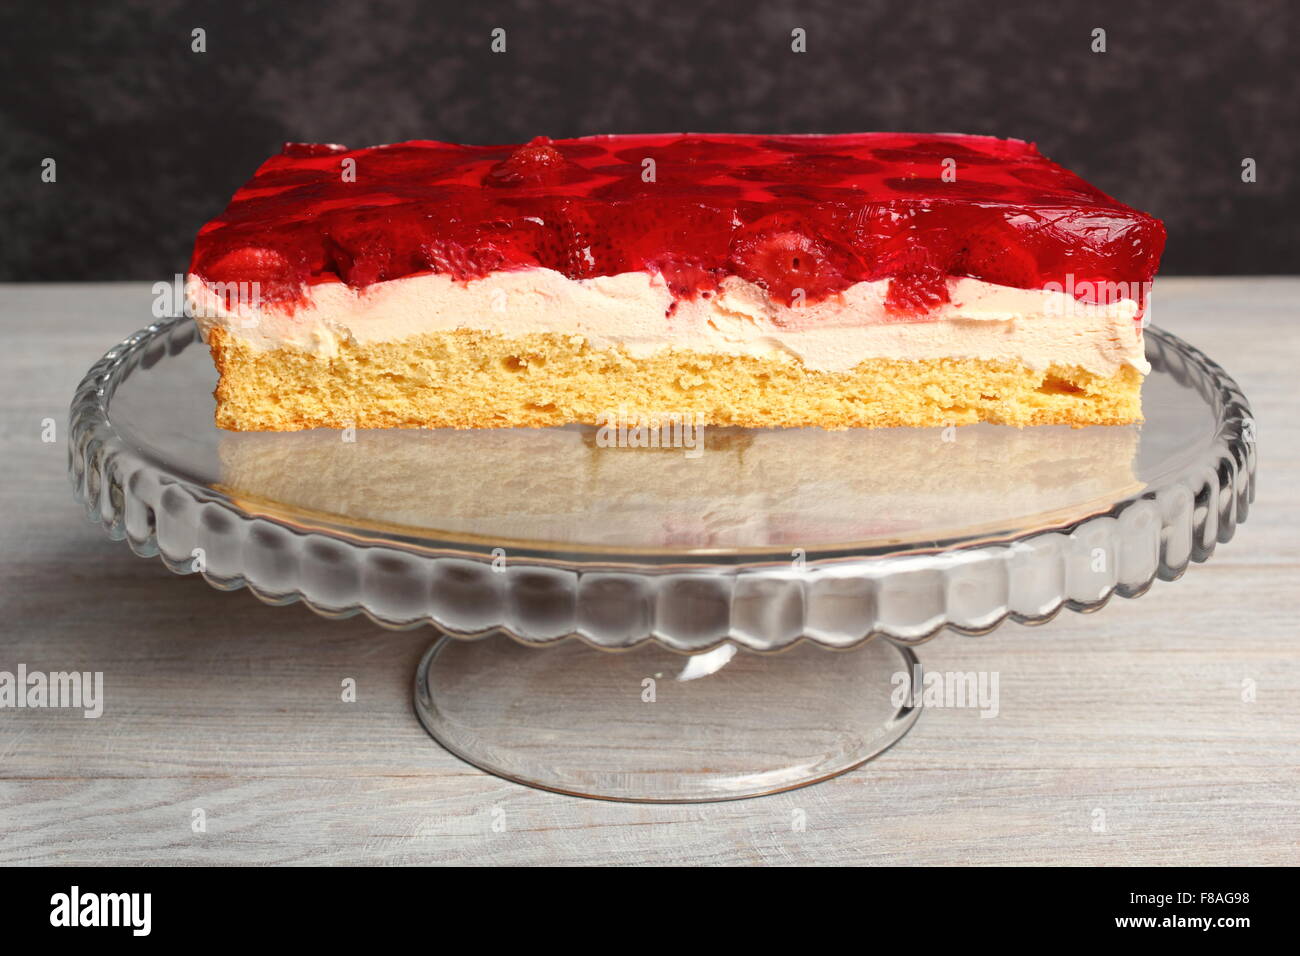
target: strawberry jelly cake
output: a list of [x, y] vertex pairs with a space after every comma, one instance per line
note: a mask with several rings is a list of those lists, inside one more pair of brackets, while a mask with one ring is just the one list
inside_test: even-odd
[[631, 135], [481, 147], [422, 141], [354, 150], [334, 145], [291, 144], [262, 165], [221, 215], [200, 230], [187, 280], [187, 298], [219, 368], [216, 423], [233, 430], [293, 430], [320, 427], [498, 427], [598, 423], [618, 409], [644, 414], [689, 414], [706, 425], [860, 427], [966, 424], [1121, 424], [1141, 421], [1142, 316], [1166, 235], [1160, 221], [1116, 201], [1021, 141], [987, 137], [882, 133], [816, 136]]

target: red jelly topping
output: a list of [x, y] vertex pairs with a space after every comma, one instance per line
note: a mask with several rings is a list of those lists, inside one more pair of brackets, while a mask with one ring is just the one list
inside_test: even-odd
[[870, 133], [826, 136], [666, 135], [605, 136], [553, 141], [541, 137], [521, 146], [468, 146], [422, 140], [358, 150], [320, 144], [290, 144], [262, 165], [221, 216], [202, 227], [190, 271], [212, 282], [259, 282], [262, 298], [292, 304], [309, 283], [340, 280], [356, 287], [426, 272], [443, 272], [465, 281], [496, 271], [544, 266], [576, 279], [644, 270], [661, 274], [678, 298], [706, 293], [728, 274], [754, 281], [785, 304], [823, 299], [859, 281], [889, 279], [888, 305], [901, 316], [920, 315], [947, 299], [947, 277], [966, 276], [1018, 288], [1062, 288], [1084, 299], [1139, 298], [1156, 271], [1166, 236], [1161, 222], [1110, 198], [1022, 141], [973, 136]]

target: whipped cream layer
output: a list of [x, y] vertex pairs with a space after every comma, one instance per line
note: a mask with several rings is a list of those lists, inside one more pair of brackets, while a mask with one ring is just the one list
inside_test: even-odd
[[226, 299], [195, 274], [186, 279], [188, 303], [203, 333], [218, 326], [254, 349], [297, 348], [327, 357], [337, 353], [341, 343], [391, 342], [426, 333], [470, 329], [514, 336], [546, 332], [580, 337], [595, 348], [620, 348], [637, 358], [671, 348], [734, 355], [789, 358], [817, 371], [844, 372], [869, 359], [907, 360], [965, 358], [1019, 362], [1040, 370], [1053, 364], [1079, 367], [1110, 377], [1127, 364], [1147, 374], [1136, 302], [1128, 298], [1104, 305], [1081, 302], [1065, 292], [1011, 288], [968, 278], [949, 279], [950, 301], [920, 319], [904, 320], [885, 309], [889, 280], [861, 282], [821, 301], [788, 307], [771, 299], [761, 287], [735, 276], [726, 278], [713, 296], [676, 301], [661, 275], [639, 272], [576, 280], [546, 268], [531, 268], [461, 282], [445, 274], [424, 274], [378, 283], [359, 290], [337, 281], [311, 285], [306, 301], [291, 310], [236, 300], [228, 309]]

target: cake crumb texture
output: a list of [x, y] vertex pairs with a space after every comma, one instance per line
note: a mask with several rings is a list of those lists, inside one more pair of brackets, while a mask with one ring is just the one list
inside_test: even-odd
[[212, 328], [207, 337], [218, 371], [216, 424], [235, 431], [290, 431], [314, 428], [501, 428], [603, 423], [611, 414], [698, 414], [700, 425], [753, 427], [930, 427], [987, 422], [1021, 427], [1035, 425], [1117, 425], [1141, 422], [1141, 373], [1127, 365], [1111, 377], [1057, 364], [1039, 371], [1015, 362], [952, 358], [908, 361], [871, 358], [846, 373], [811, 370], [794, 358], [721, 355], [677, 349], [637, 358], [620, 349], [594, 349], [580, 336], [549, 333], [512, 337], [472, 330], [426, 333], [399, 341], [368, 344], [341, 342], [337, 353], [329, 355], [294, 348], [256, 349], [220, 328]]

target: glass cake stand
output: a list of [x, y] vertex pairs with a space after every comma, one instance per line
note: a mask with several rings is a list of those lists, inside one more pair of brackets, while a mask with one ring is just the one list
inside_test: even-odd
[[433, 626], [440, 632], [415, 674], [415, 712], [435, 739], [465, 760], [502, 777], [564, 793], [643, 802], [735, 799], [802, 786], [854, 768], [897, 742], [917, 719], [921, 670], [912, 648], [945, 630], [982, 635], [1008, 619], [1033, 624], [1144, 593], [1156, 578], [1172, 580], [1231, 537], [1253, 497], [1256, 455], [1250, 407], [1234, 382], [1213, 361], [1172, 335], [1150, 328], [1142, 427], [889, 429], [852, 431], [707, 429], [696, 446], [634, 447], [636, 438], [581, 428], [462, 431], [317, 431], [279, 434], [223, 432], [213, 425], [214, 368], [191, 319], [173, 318], [151, 325], [107, 353], [86, 375], [71, 406], [70, 472], [77, 496], [106, 532], [181, 574], [199, 573], [220, 590], [246, 587], [269, 604], [303, 601], [327, 618], [363, 614], [386, 628]]

